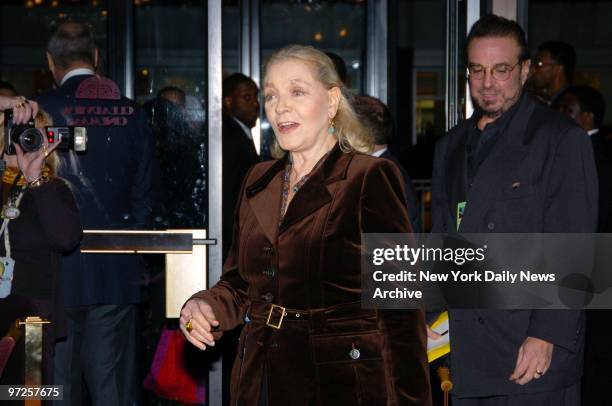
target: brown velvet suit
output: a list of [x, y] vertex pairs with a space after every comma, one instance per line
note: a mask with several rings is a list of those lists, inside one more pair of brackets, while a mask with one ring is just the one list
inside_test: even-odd
[[[336, 146], [327, 159], [310, 177], [293, 198], [279, 227], [282, 181], [286, 159], [257, 164], [248, 174], [239, 204], [234, 231], [234, 242], [225, 265], [221, 281], [209, 290], [197, 293], [194, 297], [205, 299], [213, 308], [223, 332], [245, 322], [232, 375], [232, 405], [257, 405], [262, 385], [267, 385], [269, 406], [328, 405], [430, 405], [430, 391], [425, 348], [426, 339], [422, 312], [414, 310], [373, 311], [361, 309], [360, 241], [362, 232], [411, 232], [403, 196], [401, 175], [392, 162], [356, 153], [344, 153]], [[265, 325], [271, 303], [286, 307], [288, 312], [279, 330]], [[279, 312], [274, 312], [272, 320], [278, 320]]]

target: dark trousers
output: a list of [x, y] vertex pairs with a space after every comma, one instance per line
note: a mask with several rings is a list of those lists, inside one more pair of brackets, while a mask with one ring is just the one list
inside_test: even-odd
[[[132, 405], [138, 403], [138, 378], [136, 350], [136, 305], [102, 305], [66, 309], [69, 321], [68, 338], [63, 348], [59, 349], [56, 359], [56, 382], [64, 384], [64, 405], [81, 405], [90, 403], [94, 406], [103, 405]], [[83, 381], [86, 386], [91, 402], [84, 400]]]
[[482, 398], [462, 398], [452, 397], [452, 406], [580, 406], [580, 384], [579, 383], [566, 388], [548, 392], [521, 394], [501, 396], [497, 396]]

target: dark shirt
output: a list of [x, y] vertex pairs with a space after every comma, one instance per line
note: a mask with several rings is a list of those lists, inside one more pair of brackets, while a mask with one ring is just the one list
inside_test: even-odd
[[467, 159], [467, 179], [468, 191], [472, 184], [480, 166], [486, 159], [517, 110], [522, 98], [526, 96], [523, 94], [519, 100], [507, 111], [500, 117], [494, 121], [486, 125], [482, 131], [478, 127], [478, 123], [483, 114], [481, 110], [475, 110], [475, 119], [472, 126], [469, 131], [468, 140], [466, 147]]

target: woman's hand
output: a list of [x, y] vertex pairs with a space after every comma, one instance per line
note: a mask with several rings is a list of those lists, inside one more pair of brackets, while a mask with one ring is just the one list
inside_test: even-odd
[[13, 111], [13, 122], [16, 124], [25, 124], [37, 114], [38, 110], [38, 105], [36, 102], [29, 100], [22, 96], [10, 97], [0, 96], [0, 112], [11, 108]]
[[50, 147], [45, 136], [43, 134], [43, 146], [39, 150], [25, 153], [20, 146], [20, 145], [13, 143], [15, 147], [18, 166], [20, 170], [25, 178], [26, 182], [31, 182], [40, 177], [42, 173], [42, 171], [46, 157], [59, 146], [60, 142], [56, 142]]
[[[181, 311], [180, 322], [180, 328], [187, 340], [197, 347], [202, 350], [206, 350], [206, 345], [214, 347], [215, 343], [212, 333], [212, 329], [220, 326], [218, 322], [211, 306], [205, 301], [201, 299], [190, 299], [185, 305]], [[191, 327], [189, 330], [187, 327]]]

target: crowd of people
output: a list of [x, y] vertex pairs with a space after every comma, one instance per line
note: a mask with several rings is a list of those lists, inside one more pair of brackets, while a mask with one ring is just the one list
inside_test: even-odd
[[[250, 77], [237, 73], [225, 77], [222, 92], [223, 120], [223, 272], [219, 283], [194, 295], [183, 305], [178, 326], [189, 344], [207, 351], [224, 336], [228, 389], [231, 404], [264, 405], [308, 404], [433, 405], [426, 341], [441, 338], [425, 324], [434, 309], [371, 310], [361, 308], [361, 267], [362, 233], [408, 233], [424, 231], [421, 203], [408, 173], [391, 151], [393, 129], [390, 110], [382, 101], [367, 95], [353, 96], [348, 89], [341, 57], [308, 46], [290, 45], [275, 52], [266, 63], [261, 90]], [[64, 385], [64, 405], [132, 405], [141, 403], [141, 374], [138, 370], [138, 309], [144, 269], [142, 258], [134, 255], [80, 253], [79, 244], [83, 229], [185, 228], [202, 225], [207, 215], [204, 134], [201, 124], [187, 119], [185, 91], [175, 86], [165, 87], [143, 107], [123, 96], [115, 82], [98, 74], [99, 55], [90, 26], [80, 22], [62, 23], [48, 40], [47, 61], [57, 87], [31, 99], [20, 96], [10, 83], [0, 82], [0, 125], [2, 220], [0, 231], [0, 337], [19, 319], [36, 314], [52, 322], [45, 327], [42, 383]], [[606, 233], [612, 229], [612, 157], [604, 124], [605, 100], [593, 87], [573, 84], [576, 56], [572, 46], [560, 41], [545, 42], [531, 59], [523, 30], [516, 22], [488, 14], [471, 27], [465, 51], [469, 88], [476, 112], [437, 141], [433, 166], [432, 233]], [[599, 404], [610, 336], [605, 313], [576, 310], [484, 310], [450, 308], [451, 351], [447, 361], [453, 376], [452, 404], [456, 406], [562, 405]], [[46, 126], [86, 126], [88, 135], [87, 153], [60, 149], [46, 137]], [[274, 134], [271, 160], [263, 161], [257, 152], [251, 131], [259, 120], [260, 102]], [[0, 384], [23, 384], [23, 339], [0, 365]], [[41, 147], [27, 152], [9, 135], [10, 126], [31, 125], [43, 134]]]

